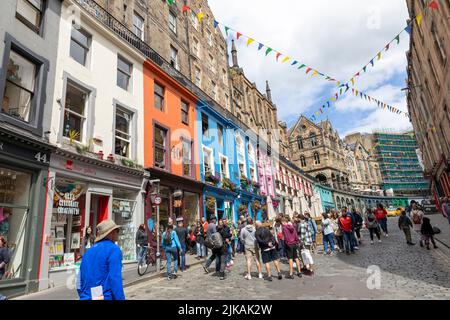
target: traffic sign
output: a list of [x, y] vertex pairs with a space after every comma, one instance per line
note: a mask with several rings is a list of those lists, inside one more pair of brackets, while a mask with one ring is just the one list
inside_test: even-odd
[[157, 198], [156, 196], [154, 202], [156, 205], [160, 205], [162, 201], [161, 197], [157, 196]]

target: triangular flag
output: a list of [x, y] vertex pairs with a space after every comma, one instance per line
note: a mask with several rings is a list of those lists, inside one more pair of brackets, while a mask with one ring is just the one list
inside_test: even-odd
[[[184, 13], [185, 13], [190, 10], [190, 7], [186, 5], [184, 5], [182, 10], [183, 12]], [[215, 23], [217, 22], [216, 20]]]
[[241, 33], [237, 32], [237, 40], [239, 40], [239, 38], [243, 35]]
[[197, 13], [199, 14], [197, 15], [199, 23], [201, 23], [202, 20], [205, 16], [205, 14], [200, 12], [201, 13]]
[[355, 77], [360, 76], [360, 72], [358, 72], [354, 75]]
[[336, 96], [336, 100], [338, 100], [339, 96], [336, 92], [335, 98]]
[[341, 87], [340, 92], [339, 94], [342, 95], [342, 89]]
[[355, 94], [355, 90], [356, 89], [352, 88], [352, 93]]
[[318, 71], [315, 71], [313, 74], [313, 76], [317, 76], [319, 74]]
[[330, 102], [328, 100], [327, 105], [329, 108], [330, 106]]
[[272, 48], [268, 48], [266, 51], [266, 56], [272, 51], [274, 50]]
[[395, 39], [396, 41], [397, 39], [397, 44], [401, 43], [400, 42], [400, 35], [397, 35]]
[[420, 27], [422, 19], [422, 15], [420, 13], [416, 18], [419, 28]]
[[261, 42], [258, 47], [258, 51], [261, 50], [264, 46]]
[[172, 5], [174, 4], [174, 0], [166, 0], [167, 4], [171, 6]]
[[340, 88], [341, 83], [339, 80], [337, 83], [338, 88], [339, 86]]
[[311, 68], [307, 68], [306, 73], [307, 74], [313, 69]]
[[429, 3], [428, 7], [434, 10], [438, 9], [439, 7], [439, 6], [436, 0], [433, 0]]
[[318, 72], [319, 75], [324, 76], [326, 76], [322, 73]]
[[359, 94], [359, 92], [360, 91], [356, 90], [356, 96], [360, 95]]
[[408, 25], [404, 30], [409, 34], [411, 34], [411, 27]]
[[347, 93], [350, 88], [347, 84], [346, 89], [347, 90], [343, 93]]
[[307, 66], [304, 64], [301, 65], [301, 67], [300, 65], [298, 69], [301, 69]]
[[390, 47], [390, 44], [387, 44], [385, 48], [386, 53], [389, 49]]
[[215, 20], [214, 21], [214, 28], [217, 28], [219, 24], [219, 22]]
[[290, 65], [296, 65], [298, 62], [299, 61], [295, 61]]
[[355, 82], [354, 78], [351, 79], [352, 85], [353, 87], [355, 83]]
[[282, 62], [283, 63], [287, 62], [290, 58], [289, 57], [285, 57]]
[[367, 66], [366, 65], [363, 69], [364, 73], [366, 73]]
[[335, 98], [333, 97], [330, 98], [331, 101], [335, 101]]
[[377, 59], [380, 60], [381, 58], [381, 53], [380, 51], [377, 55]]
[[225, 30], [227, 37], [228, 35], [228, 31], [231, 29], [229, 27], [225, 26]]
[[248, 46], [255, 41], [254, 40], [254, 39], [249, 38], [247, 42], [247, 46]]
[[373, 68], [374, 64], [374, 60], [373, 58], [370, 62]]
[[319, 109], [320, 113], [324, 114], [323, 113], [323, 112], [322, 108]]
[[277, 62], [279, 58], [282, 54], [280, 53], [277, 53], [276, 58]]

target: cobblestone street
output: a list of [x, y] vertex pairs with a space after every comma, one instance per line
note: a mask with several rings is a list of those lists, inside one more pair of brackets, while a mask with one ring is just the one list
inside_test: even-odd
[[[363, 231], [363, 243], [355, 255], [338, 254], [332, 257], [319, 254], [314, 255], [316, 266], [315, 277], [304, 276], [293, 280], [284, 279], [280, 281], [274, 278], [273, 282], [258, 279], [255, 266], [253, 273], [254, 278], [249, 281], [244, 279], [245, 262], [242, 254], [235, 257], [235, 263], [226, 280], [222, 281], [212, 272], [206, 275], [200, 265], [194, 266], [175, 280], [168, 281], [164, 278], [152, 280], [126, 289], [127, 299], [219, 299], [223, 300], [236, 299], [385, 299], [450, 299], [450, 250], [439, 242], [439, 249], [428, 251], [418, 245], [419, 235], [414, 234], [414, 240], [417, 245], [410, 247], [406, 245], [403, 233], [397, 228], [397, 218], [389, 218], [390, 234], [388, 238], [383, 236], [382, 243], [370, 244], [368, 232]], [[368, 290], [367, 279], [372, 275], [367, 272], [368, 266], [379, 266], [381, 274], [381, 285], [379, 289]], [[288, 265], [282, 264], [283, 275], [287, 275]], [[450, 228], [448, 225], [442, 224], [441, 228]]]

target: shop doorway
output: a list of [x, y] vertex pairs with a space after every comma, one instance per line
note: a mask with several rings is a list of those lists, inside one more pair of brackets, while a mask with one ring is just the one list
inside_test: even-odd
[[108, 219], [108, 215], [109, 203], [110, 196], [101, 195], [95, 194], [91, 194], [90, 209], [89, 225], [92, 226], [94, 233], [96, 233], [96, 226], [101, 222]]

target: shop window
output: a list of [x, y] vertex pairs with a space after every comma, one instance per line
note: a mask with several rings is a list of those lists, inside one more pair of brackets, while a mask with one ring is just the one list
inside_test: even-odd
[[34, 115], [33, 106], [34, 99], [36, 92], [36, 79], [38, 70], [38, 66], [25, 57], [21, 55], [12, 49], [9, 56], [9, 60], [7, 68], [6, 82], [4, 92], [2, 108], [3, 112], [11, 116], [27, 123], [31, 121]]
[[64, 136], [72, 140], [75, 140], [80, 142], [83, 141], [86, 128], [85, 130], [86, 115], [85, 117], [89, 92], [85, 91], [72, 83], [67, 81], [67, 87], [66, 92], [65, 103], [63, 133]]
[[128, 91], [129, 89], [130, 81], [132, 73], [132, 64], [130, 63], [120, 56], [118, 56], [118, 60], [117, 73], [117, 85], [123, 89]]
[[165, 91], [164, 87], [155, 82], [154, 85], [154, 107], [159, 110], [162, 111], [164, 111], [164, 95]]
[[183, 175], [186, 176], [190, 177], [193, 175], [192, 164], [192, 142], [187, 140], [183, 140], [182, 144], [183, 156]]
[[24, 254], [25, 245], [24, 245], [27, 220], [27, 215], [29, 208], [31, 181], [31, 174], [10, 169], [0, 166], [0, 235], [6, 242], [6, 248], [2, 253], [10, 259], [3, 269], [0, 269], [0, 280], [12, 279], [20, 277], [22, 272], [22, 261]]
[[133, 18], [133, 32], [139, 39], [143, 41], [144, 39], [144, 20], [140, 15], [135, 12], [134, 11]]
[[38, 33], [40, 32], [42, 20], [44, 9], [44, 0], [17, 0], [16, 18], [19, 20], [35, 32]]
[[89, 50], [91, 42], [91, 36], [85, 30], [72, 28], [71, 36], [70, 49], [70, 56], [76, 61], [82, 65], [86, 67], [88, 56]]
[[128, 262], [136, 260], [135, 237], [136, 230], [133, 221], [133, 217], [136, 206], [136, 193], [124, 190], [114, 189], [113, 192], [113, 203], [112, 201], [113, 218], [115, 223], [120, 226], [118, 244], [122, 251], [123, 260]]
[[196, 222], [199, 218], [199, 195], [194, 193], [186, 192], [184, 192], [184, 196], [183, 200], [184, 206], [184, 218], [185, 218], [187, 222], [186, 226], [195, 224]]
[[117, 108], [115, 118], [115, 154], [118, 155], [129, 158], [131, 157], [130, 151], [131, 141], [131, 123], [133, 114], [120, 108]]
[[167, 149], [166, 151], [167, 145], [167, 130], [159, 126], [155, 125], [154, 132], [154, 159], [155, 167], [163, 169], [166, 169], [167, 165], [167, 154], [166, 156]]
[[[85, 216], [85, 205], [86, 199], [85, 192], [86, 188], [84, 184], [69, 180], [61, 179], [57, 179], [55, 186], [53, 200], [53, 206], [50, 230], [49, 247], [49, 262], [50, 270], [58, 270], [58, 268], [72, 267], [85, 251], [89, 248], [90, 244], [83, 245], [83, 238], [85, 230], [83, 230], [82, 221]], [[95, 209], [91, 207], [91, 212]], [[96, 230], [91, 230], [94, 234]], [[90, 224], [85, 223], [87, 227]]]

